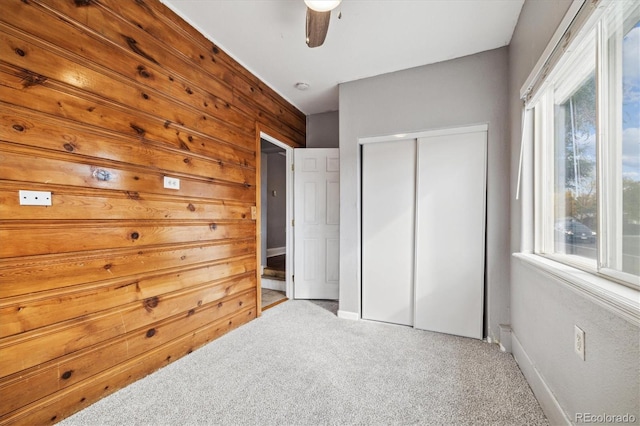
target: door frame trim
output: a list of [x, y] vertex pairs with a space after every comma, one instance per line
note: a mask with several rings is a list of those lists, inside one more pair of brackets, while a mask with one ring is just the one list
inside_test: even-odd
[[458, 134], [473, 133], [477, 132], [488, 131], [488, 124], [479, 124], [474, 125], [455, 127], [451, 127], [407, 133], [397, 133], [393, 134], [358, 138], [358, 144], [360, 145], [379, 142], [391, 142], [395, 140], [417, 139], [419, 138], [440, 136], [445, 135]]
[[261, 264], [262, 251], [261, 244], [262, 239], [261, 230], [261, 188], [262, 184], [260, 176], [261, 168], [261, 140], [263, 139], [285, 150], [286, 156], [286, 224], [286, 241], [285, 256], [286, 260], [285, 273], [285, 292], [287, 298], [292, 299], [293, 293], [292, 271], [293, 259], [293, 229], [292, 225], [293, 211], [293, 178], [291, 170], [291, 166], [293, 163], [293, 152], [294, 146], [286, 142], [288, 138], [278, 132], [268, 128], [259, 122], [256, 127], [256, 243], [256, 267], [257, 290], [256, 294], [257, 300], [257, 316], [260, 316], [262, 312], [261, 301]]

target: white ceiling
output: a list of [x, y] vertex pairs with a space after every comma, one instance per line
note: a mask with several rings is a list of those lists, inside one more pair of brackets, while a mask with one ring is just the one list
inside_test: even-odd
[[[305, 25], [306, 7], [303, 0], [161, 0], [169, 7], [267, 84], [307, 115], [338, 110], [338, 83], [350, 81], [464, 56], [508, 45], [519, 16], [524, 0], [345, 0], [332, 13], [328, 34], [324, 45], [311, 49], [305, 45]], [[299, 91], [294, 86], [298, 81], [310, 84], [309, 90]]]

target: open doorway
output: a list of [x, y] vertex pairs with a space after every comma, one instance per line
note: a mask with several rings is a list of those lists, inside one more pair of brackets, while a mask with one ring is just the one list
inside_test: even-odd
[[291, 221], [291, 208], [292, 202], [290, 194], [291, 185], [290, 171], [290, 158], [292, 149], [267, 135], [261, 133], [261, 166], [260, 170], [261, 224], [261, 303], [262, 311], [285, 301], [292, 297], [292, 290], [289, 283], [292, 267], [291, 234], [289, 230], [289, 225]]

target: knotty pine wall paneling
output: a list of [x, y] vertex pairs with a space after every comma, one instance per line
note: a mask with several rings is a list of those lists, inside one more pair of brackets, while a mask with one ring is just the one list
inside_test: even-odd
[[[0, 25], [0, 424], [52, 424], [256, 317], [258, 311], [257, 258], [259, 236], [256, 218], [260, 130], [298, 148], [305, 145], [305, 116], [157, 0], [3, 0]], [[51, 191], [51, 207], [19, 205], [18, 190]], [[180, 179], [180, 190], [164, 188], [164, 176]]]

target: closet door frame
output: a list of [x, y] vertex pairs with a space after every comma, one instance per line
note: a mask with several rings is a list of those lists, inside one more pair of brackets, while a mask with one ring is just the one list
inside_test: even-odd
[[[360, 316], [362, 320], [363, 305], [362, 295], [363, 293], [363, 238], [362, 227], [363, 223], [362, 200], [362, 189], [363, 151], [362, 146], [368, 144], [373, 143], [397, 141], [405, 141], [408, 139], [415, 139], [417, 144], [418, 139], [438, 136], [482, 132], [488, 132], [488, 123], [436, 129], [415, 132], [399, 132], [390, 134], [358, 138], [359, 149], [358, 172], [358, 238], [359, 242], [358, 265], [358, 277], [360, 289], [360, 310], [359, 308]], [[486, 310], [486, 300], [483, 299], [482, 303], [483, 317]], [[416, 274], [414, 274], [414, 290], [416, 283]], [[417, 249], [414, 246], [414, 255]], [[486, 165], [486, 156], [484, 160]]]

